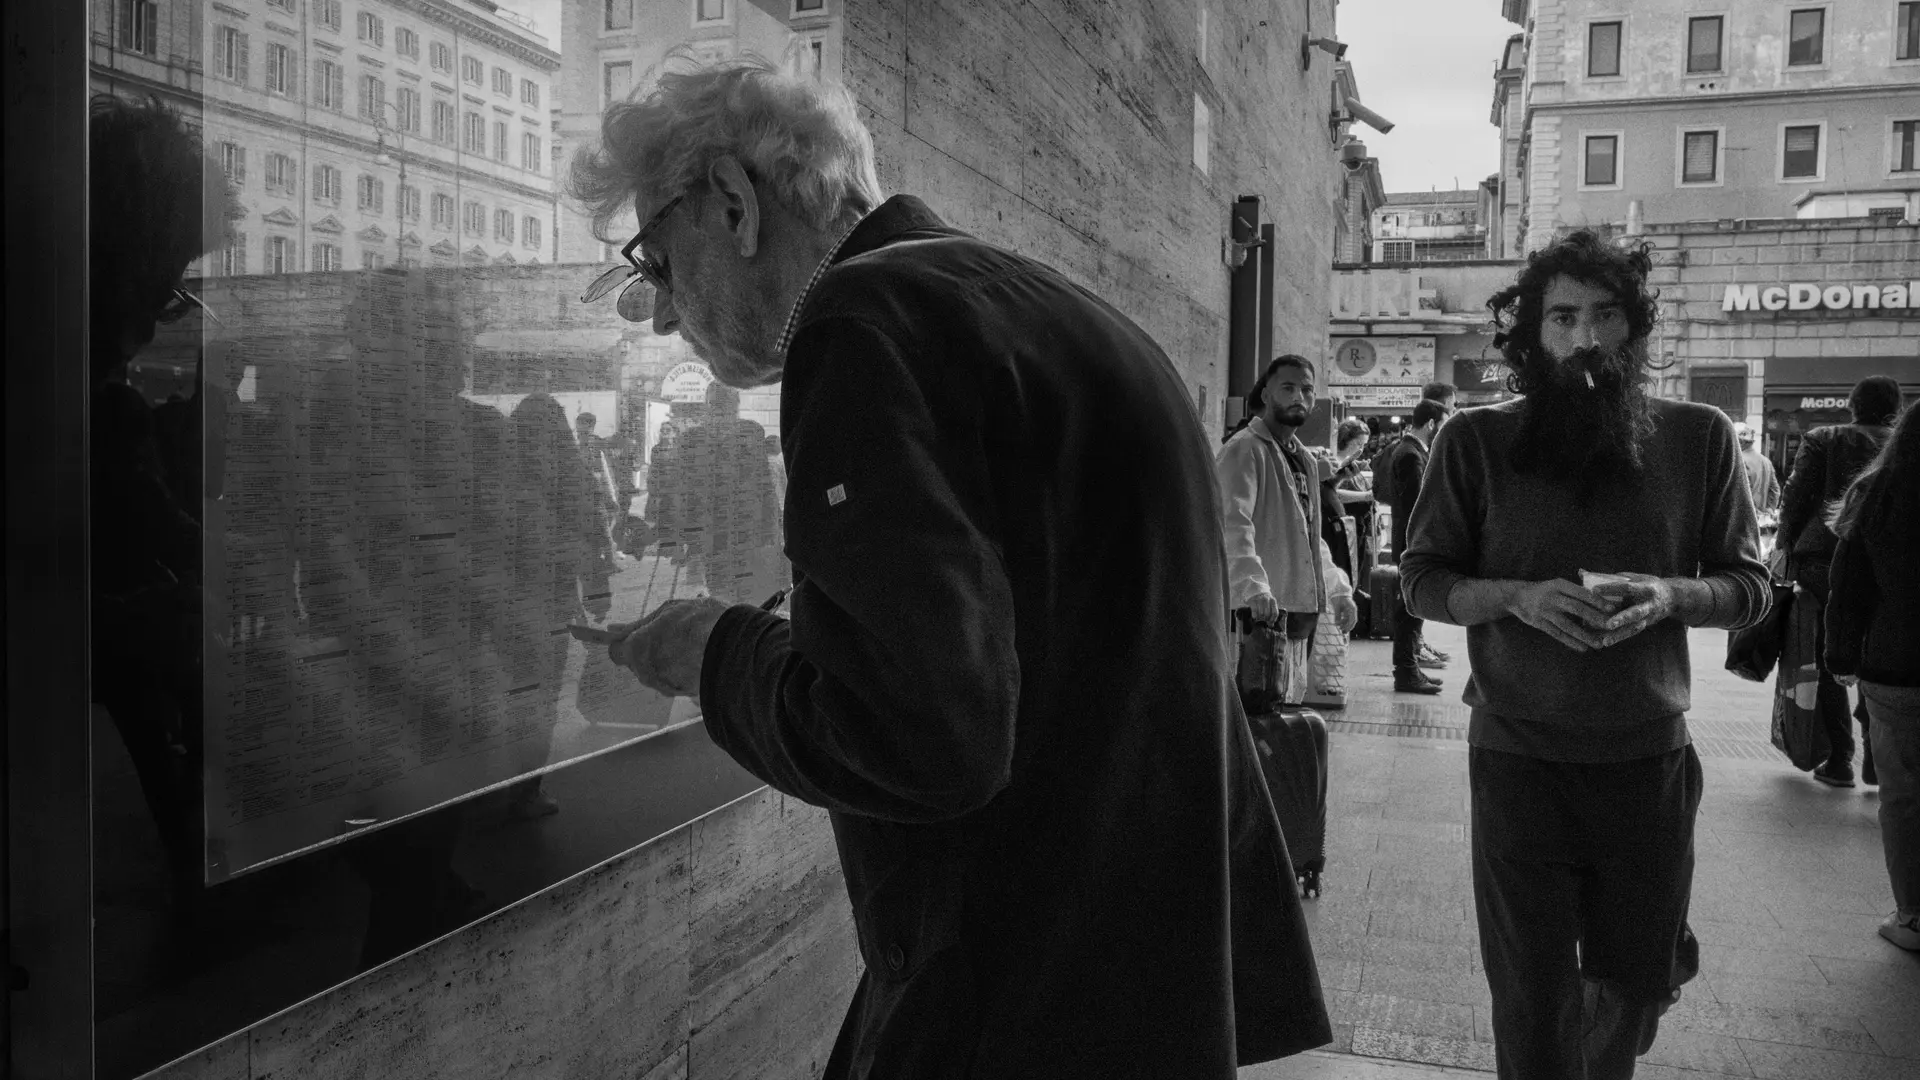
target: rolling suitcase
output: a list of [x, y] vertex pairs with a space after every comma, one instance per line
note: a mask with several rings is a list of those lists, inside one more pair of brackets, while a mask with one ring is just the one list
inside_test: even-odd
[[1303, 898], [1318, 898], [1322, 890], [1321, 876], [1325, 869], [1328, 768], [1328, 729], [1323, 716], [1307, 708], [1286, 707], [1249, 717], [1249, 724]]
[[1376, 640], [1392, 640], [1395, 631], [1400, 581], [1400, 572], [1397, 564], [1375, 564], [1370, 574], [1368, 591], [1370, 595], [1369, 626], [1369, 636]]

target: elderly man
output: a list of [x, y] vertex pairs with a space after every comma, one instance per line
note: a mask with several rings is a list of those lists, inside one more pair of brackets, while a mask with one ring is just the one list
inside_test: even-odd
[[[1461, 413], [1441, 427], [1411, 522], [1401, 587], [1415, 615], [1469, 627], [1469, 772], [1474, 890], [1500, 1077], [1628, 1077], [1655, 1037], [1658, 1018], [1697, 968], [1697, 946], [1686, 927], [1702, 772], [1686, 729], [1691, 687], [1687, 626], [1742, 627], [1764, 615], [1770, 594], [1731, 423], [1717, 408], [1650, 398], [1647, 347], [1657, 307], [1645, 284], [1651, 265], [1644, 252], [1620, 250], [1590, 232], [1577, 232], [1531, 255], [1516, 284], [1492, 298], [1517, 400]], [[1611, 572], [1614, 580], [1588, 582], [1586, 571]]]
[[794, 571], [791, 621], [752, 606], [678, 600], [618, 633], [611, 654], [655, 690], [699, 697], [710, 737], [774, 788], [830, 810], [865, 966], [826, 1077], [1233, 1077], [1236, 1066], [1322, 1045], [1331, 1036], [1289, 864], [1222, 649], [1225, 569], [1209, 451], [1180, 380], [1155, 343], [1118, 311], [1046, 266], [967, 236], [907, 195], [881, 201], [869, 138], [847, 93], [746, 59], [663, 77], [648, 97], [608, 108], [601, 149], [576, 161], [572, 186], [602, 228], [631, 206], [643, 224], [610, 280], [636, 279], [619, 306], [685, 337], [725, 383], [743, 388], [780, 381], [787, 548]]

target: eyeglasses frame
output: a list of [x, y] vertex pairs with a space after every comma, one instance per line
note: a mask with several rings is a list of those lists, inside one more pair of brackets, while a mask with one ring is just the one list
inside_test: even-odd
[[[582, 303], [596, 302], [637, 276], [659, 290], [671, 290], [668, 272], [643, 253], [637, 258], [634, 253], [651, 233], [657, 229], [676, 206], [687, 197], [684, 193], [668, 201], [644, 224], [621, 250], [621, 256], [630, 266], [626, 268], [615, 266], [594, 280], [582, 296]], [[623, 269], [628, 270], [624, 277], [613, 278], [614, 274]]]

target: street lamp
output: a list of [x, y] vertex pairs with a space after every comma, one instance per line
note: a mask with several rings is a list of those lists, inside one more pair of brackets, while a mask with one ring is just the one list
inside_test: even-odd
[[[396, 192], [396, 266], [405, 270], [406, 260], [404, 245], [406, 201], [407, 194], [404, 137], [405, 117], [398, 102], [380, 99], [381, 111], [373, 118], [378, 140], [374, 164], [385, 166], [398, 163], [398, 186]], [[386, 136], [391, 130], [396, 142], [395, 157], [389, 157], [386, 151]], [[390, 127], [385, 120], [387, 108], [393, 108], [399, 125]]]

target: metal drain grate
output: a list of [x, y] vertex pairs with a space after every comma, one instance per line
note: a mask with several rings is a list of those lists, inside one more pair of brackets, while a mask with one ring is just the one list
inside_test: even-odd
[[1330, 720], [1327, 725], [1330, 732], [1377, 736], [1458, 740], [1465, 740], [1467, 732], [1465, 726], [1441, 726], [1421, 724], [1388, 724], [1335, 720]]

